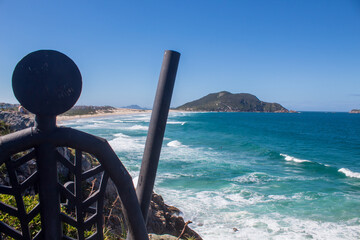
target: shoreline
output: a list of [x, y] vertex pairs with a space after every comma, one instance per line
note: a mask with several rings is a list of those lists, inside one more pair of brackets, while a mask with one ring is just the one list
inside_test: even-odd
[[[99, 111], [95, 113], [91, 114], [75, 115], [58, 115], [56, 119], [58, 122], [70, 120], [85, 118], [89, 118], [104, 117], [108, 116], [125, 115], [133, 114], [150, 113], [153, 111], [151, 110], [132, 109], [122, 108], [118, 108], [115, 110], [110, 111], [112, 112], [105, 112]], [[169, 112], [188, 112], [186, 111], [185, 111], [170, 109]]]
[[[58, 115], [56, 118], [57, 122], [61, 123], [61, 122], [70, 120], [86, 118], [94, 118], [111, 116], [124, 115], [137, 114], [146, 113], [150, 113], [153, 111], [151, 110], [134, 109], [124, 108], [116, 108], [116, 109], [108, 111], [96, 111], [96, 113], [87, 114], [73, 115]], [[169, 113], [173, 112], [194, 113], [220, 113], [217, 111], [197, 111], [181, 110], [171, 109], [170, 108]], [[34, 114], [24, 114], [29, 116], [34, 119]], [[288, 112], [290, 113], [294, 113], [295, 112]], [[278, 112], [273, 112], [276, 113], [280, 113]], [[297, 112], [295, 113], [300, 113], [301, 112]], [[232, 113], [236, 111], [234, 111], [230, 113]], [[227, 112], [224, 113], [229, 113]], [[267, 113], [269, 112], [264, 112]]]
[[78, 119], [84, 118], [103, 117], [110, 116], [123, 115], [134, 114], [147, 113], [151, 112], [151, 110], [147, 110], [129, 109], [125, 109], [119, 108], [110, 112], [97, 112], [93, 114], [73, 115], [69, 116], [65, 115], [58, 115], [56, 120], [60, 122], [63, 121]]

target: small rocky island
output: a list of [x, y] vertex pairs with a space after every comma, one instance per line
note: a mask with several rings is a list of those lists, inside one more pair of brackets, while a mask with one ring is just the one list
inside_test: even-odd
[[251, 94], [245, 93], [241, 93], [233, 94], [226, 91], [216, 93], [212, 93], [197, 100], [187, 103], [176, 108], [176, 110], [189, 111], [195, 111], [218, 112], [277, 112], [286, 113], [290, 111], [281, 105], [277, 103], [272, 103], [264, 102], [260, 100], [255, 96]]
[[354, 109], [349, 112], [350, 113], [354, 113], [357, 114], [355, 113], [360, 114], [360, 109]]

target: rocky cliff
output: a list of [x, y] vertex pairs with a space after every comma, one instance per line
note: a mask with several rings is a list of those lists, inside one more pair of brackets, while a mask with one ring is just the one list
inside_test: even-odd
[[34, 125], [34, 116], [32, 115], [27, 114], [23, 114], [19, 112], [13, 111], [0, 111], [0, 121], [6, 122], [5, 123], [9, 126], [12, 131], [16, 131], [30, 127], [33, 127]]
[[285, 108], [277, 103], [272, 103], [264, 102], [260, 100], [255, 96], [247, 93], [243, 93], [233, 94], [226, 91], [221, 91], [223, 92], [209, 94], [206, 96], [194, 101], [185, 104], [176, 108], [176, 110], [193, 111], [204, 111], [227, 112], [290, 112]]

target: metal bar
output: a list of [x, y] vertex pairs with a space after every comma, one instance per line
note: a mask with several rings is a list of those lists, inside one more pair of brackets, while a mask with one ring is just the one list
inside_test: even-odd
[[28, 213], [27, 218], [29, 223], [33, 218], [35, 218], [40, 212], [40, 205], [39, 203]]
[[[4, 233], [4, 234], [9, 236], [15, 239], [23, 239], [23, 237], [21, 233], [22, 232], [20, 232], [16, 230], [12, 227], [1, 221], [0, 222], [0, 234]], [[6, 237], [5, 235], [5, 239], [7, 239]]]
[[149, 207], [157, 170], [166, 124], [174, 85], [179, 61], [180, 53], [174, 51], [166, 50], [164, 56], [156, 94], [153, 107], [149, 129], [148, 133], [141, 167], [136, 191], [139, 202], [145, 223], [146, 224]]
[[30, 150], [32, 151], [28, 153], [24, 156], [20, 158], [15, 161], [14, 162], [14, 167], [16, 168], [22, 165], [28, 161], [29, 161], [34, 158], [35, 158], [35, 152], [34, 150]]
[[[145, 225], [131, 177], [128, 172], [119, 159], [106, 140], [74, 129], [62, 127], [64, 128], [59, 128], [51, 134], [47, 140], [56, 146], [66, 146], [86, 151], [92, 154], [96, 157], [116, 186], [119, 195], [124, 208], [124, 214], [128, 221], [127, 223], [130, 229], [130, 236], [137, 240], [149, 239], [148, 238]], [[86, 146], [93, 146], [89, 151]]]
[[33, 185], [34, 185], [34, 184], [38, 179], [38, 173], [37, 171], [35, 172], [23, 182], [20, 185], [20, 189], [23, 191], [27, 189], [29, 187]]
[[96, 224], [97, 232], [99, 236], [99, 239], [103, 239], [104, 238], [103, 234], [103, 230], [104, 220], [103, 215], [99, 213], [103, 213], [104, 203], [104, 195], [106, 190], [106, 186], [109, 178], [108, 174], [105, 171], [102, 175], [102, 176], [99, 188], [100, 190], [101, 197], [99, 199], [97, 203], [98, 212], [96, 212], [96, 217], [97, 219]]
[[[62, 238], [62, 234], [60, 214], [60, 201], [58, 184], [57, 163], [55, 156], [55, 147], [47, 141], [42, 143], [35, 149], [38, 157], [37, 162], [39, 177], [39, 191], [41, 223], [44, 239], [50, 239], [59, 240]], [[56, 116], [36, 116], [36, 127], [38, 131], [44, 133], [44, 135], [50, 134], [56, 127]]]
[[86, 171], [83, 173], [82, 174], [82, 179], [86, 179], [91, 177], [105, 170], [103, 168], [101, 165], [99, 165], [95, 167]]
[[82, 151], [76, 149], [75, 154], [75, 164], [76, 162], [75, 169], [75, 193], [76, 199], [75, 197], [76, 215], [76, 220], [78, 224], [78, 229], [77, 227], [78, 235], [78, 239], [81, 240], [85, 240], [84, 233], [85, 230], [83, 225], [84, 221], [84, 216], [82, 206], [83, 197], [82, 184]]
[[39, 186], [39, 194], [41, 214], [41, 222], [43, 233], [44, 239], [61, 239], [62, 234], [60, 218], [60, 203], [58, 186], [57, 173], [57, 166], [54, 155], [55, 148], [51, 144], [43, 143], [36, 149], [38, 157], [37, 166], [38, 164], [39, 180], [38, 182]]
[[[13, 188], [9, 186], [0, 185], [0, 194], [8, 194], [8, 195], [12, 194]], [[1, 206], [1, 202], [0, 204]]]
[[10, 205], [0, 202], [0, 211], [3, 212], [4, 212], [12, 216], [19, 217], [19, 213], [17, 209], [17, 208], [14, 207]]
[[44, 139], [45, 135], [33, 128], [26, 128], [28, 129], [21, 130], [17, 132], [12, 133], [0, 137], [0, 159], [1, 163], [7, 160], [7, 156], [10, 155], [33, 148], [35, 146], [39, 145]]
[[21, 192], [21, 187], [18, 181], [17, 175], [15, 169], [11, 160], [9, 159], [6, 163], [6, 169], [7, 169], [10, 182], [11, 186], [13, 186], [14, 194], [13, 196], [15, 197], [18, 214], [18, 218], [20, 222], [22, 235], [23, 239], [30, 239], [31, 234], [30, 233], [28, 226], [27, 217], [26, 219], [27, 214], [26, 211]]
[[57, 160], [59, 162], [67, 168], [68, 168], [71, 173], [74, 173], [75, 171], [75, 166], [68, 160], [57, 151], [55, 153], [55, 157]]

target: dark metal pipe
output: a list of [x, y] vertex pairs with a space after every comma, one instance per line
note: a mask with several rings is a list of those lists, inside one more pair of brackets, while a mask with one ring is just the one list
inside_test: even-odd
[[166, 49], [164, 56], [160, 75], [156, 95], [154, 102], [151, 118], [149, 129], [146, 141], [144, 153], [136, 191], [139, 202], [145, 223], [146, 223], [148, 214], [149, 207], [154, 185], [161, 149], [169, 110], [175, 80], [180, 56], [180, 53]]
[[42, 132], [47, 132], [49, 133], [56, 128], [56, 116], [42, 116], [36, 115], [35, 120], [35, 127]]
[[[45, 142], [40, 144], [36, 149], [36, 152], [38, 157], [37, 164], [39, 175], [39, 192], [41, 223], [44, 239], [62, 239], [62, 232], [60, 214], [60, 202], [58, 184], [57, 163], [54, 156], [55, 148], [50, 142]], [[56, 127], [56, 116], [42, 116], [36, 115], [35, 122], [36, 120], [36, 128], [46, 135], [51, 133]]]
[[43, 143], [38, 147], [36, 148], [38, 159], [37, 163], [39, 174], [39, 193], [41, 217], [41, 223], [44, 239], [62, 239], [62, 234], [60, 214], [60, 203], [58, 185], [57, 164], [54, 156], [54, 152], [55, 148], [51, 144], [47, 143]]

